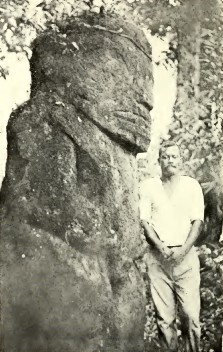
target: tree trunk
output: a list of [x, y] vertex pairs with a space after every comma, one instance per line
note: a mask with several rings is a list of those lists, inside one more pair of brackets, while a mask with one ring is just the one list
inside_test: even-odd
[[[200, 64], [199, 60], [200, 50], [200, 24], [199, 19], [189, 22], [189, 14], [184, 18], [188, 18], [180, 28], [178, 28], [178, 67], [177, 90], [177, 98], [174, 110], [174, 122], [171, 131], [175, 140], [181, 144], [184, 151], [184, 156], [188, 159], [194, 159], [196, 155], [196, 144], [193, 143], [193, 135], [192, 130], [197, 129], [198, 115], [198, 104], [200, 92], [199, 93], [200, 73]], [[191, 170], [187, 169], [187, 172], [191, 173]]]

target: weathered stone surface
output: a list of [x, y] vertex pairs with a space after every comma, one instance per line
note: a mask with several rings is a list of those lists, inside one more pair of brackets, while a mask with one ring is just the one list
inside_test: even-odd
[[1, 337], [2, 349], [7, 352], [86, 352], [101, 351], [134, 352], [143, 351], [143, 335], [145, 316], [144, 284], [133, 262], [140, 253], [141, 244], [137, 205], [136, 163], [135, 156], [138, 151], [144, 151], [149, 145], [150, 116], [149, 111], [152, 105], [152, 77], [149, 46], [142, 34], [133, 27], [111, 17], [96, 18], [90, 17], [81, 19], [61, 28], [61, 32], [47, 32], [35, 41], [31, 66], [33, 81], [31, 100], [11, 115], [8, 128], [8, 156], [6, 174], [1, 193]]

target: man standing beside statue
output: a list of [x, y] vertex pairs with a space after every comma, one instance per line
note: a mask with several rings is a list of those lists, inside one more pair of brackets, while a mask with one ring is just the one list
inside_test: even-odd
[[194, 246], [202, 228], [204, 213], [204, 201], [200, 184], [193, 178], [181, 174], [181, 158], [179, 146], [171, 142], [166, 142], [160, 147], [159, 160], [162, 173], [161, 178], [149, 178], [142, 182], [140, 189], [140, 218], [145, 231], [145, 235], [150, 247], [148, 270], [150, 281], [152, 298], [155, 306], [159, 339], [163, 351], [178, 352], [178, 342], [176, 322], [176, 314], [179, 306], [181, 313], [182, 336], [185, 352], [198, 352], [200, 340], [200, 268], [198, 255]]

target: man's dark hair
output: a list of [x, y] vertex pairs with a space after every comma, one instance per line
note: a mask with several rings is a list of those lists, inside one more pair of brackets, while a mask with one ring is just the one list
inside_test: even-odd
[[159, 150], [159, 161], [163, 153], [167, 148], [172, 147], [177, 147], [179, 150], [180, 155], [181, 153], [181, 152], [179, 144], [175, 143], [177, 142], [170, 141], [166, 141], [162, 143]]

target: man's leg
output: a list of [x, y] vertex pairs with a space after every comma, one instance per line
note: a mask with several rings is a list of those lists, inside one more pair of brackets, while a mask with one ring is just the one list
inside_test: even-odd
[[162, 346], [162, 352], [167, 351], [177, 351], [177, 341], [176, 318], [176, 301], [175, 296], [173, 290], [173, 283], [171, 277], [171, 268], [164, 264], [162, 266], [158, 259], [155, 256], [151, 255], [151, 259], [148, 264], [148, 271], [150, 279], [151, 291], [152, 297], [154, 304], [156, 312], [158, 332], [159, 334], [159, 341]]
[[184, 348], [186, 352], [199, 352], [200, 336], [200, 323], [199, 319], [200, 311], [200, 268], [198, 256], [194, 248], [192, 248], [181, 264], [174, 268], [175, 287], [177, 296], [180, 307], [182, 311], [182, 336], [183, 340]]

